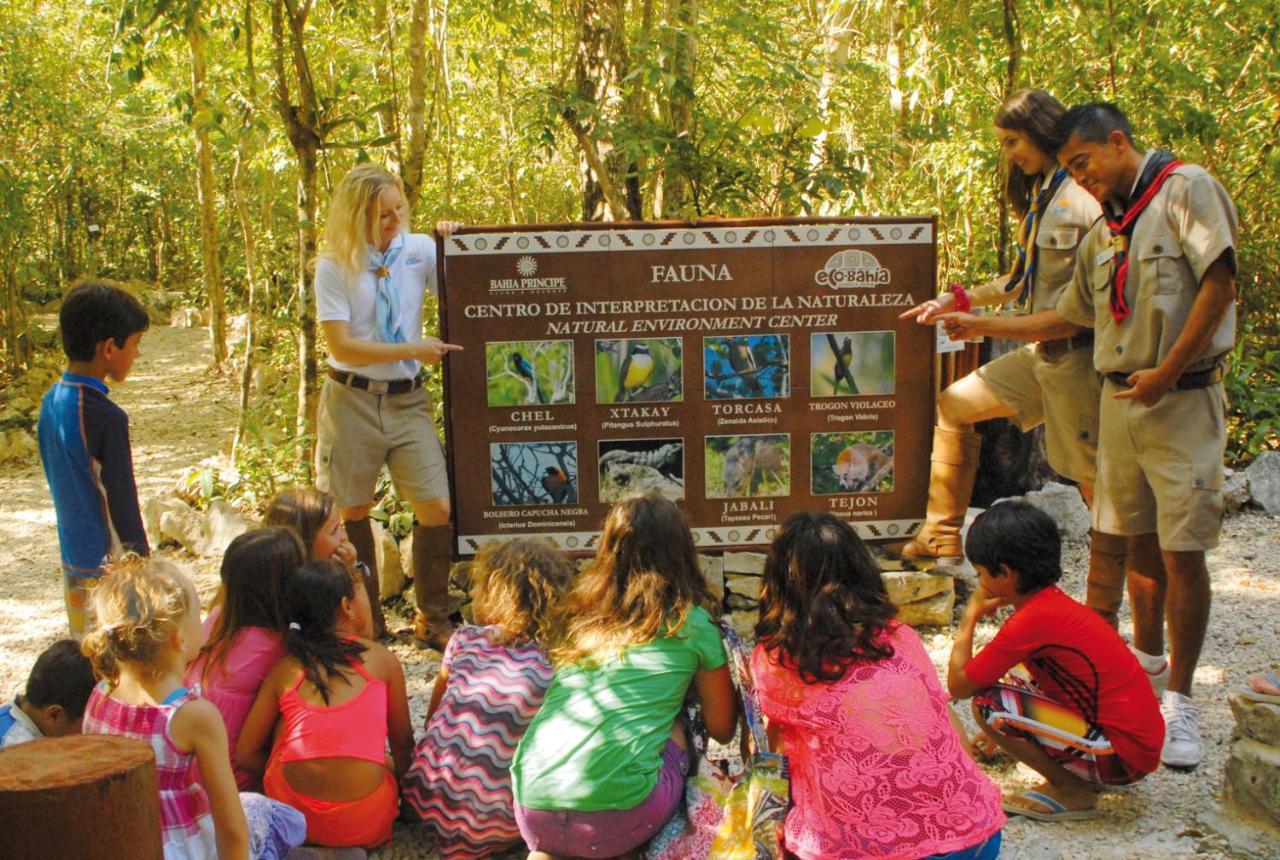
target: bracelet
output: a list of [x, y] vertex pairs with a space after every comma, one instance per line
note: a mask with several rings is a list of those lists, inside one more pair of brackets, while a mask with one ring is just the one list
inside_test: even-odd
[[957, 311], [964, 313], [970, 312], [972, 308], [972, 302], [967, 292], [962, 285], [955, 283], [949, 286], [949, 289], [955, 298], [955, 302]]

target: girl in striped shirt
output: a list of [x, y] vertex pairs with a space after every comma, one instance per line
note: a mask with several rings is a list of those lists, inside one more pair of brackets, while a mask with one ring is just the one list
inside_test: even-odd
[[447, 644], [429, 708], [425, 735], [416, 748], [415, 759], [402, 784], [406, 810], [435, 834], [442, 859], [449, 860], [480, 858], [521, 843], [515, 820], [509, 767], [516, 748], [554, 675], [543, 648], [548, 636], [548, 613], [565, 588], [573, 572], [572, 562], [550, 545], [533, 539], [520, 539], [487, 548], [473, 563], [471, 597], [477, 625], [458, 629]]

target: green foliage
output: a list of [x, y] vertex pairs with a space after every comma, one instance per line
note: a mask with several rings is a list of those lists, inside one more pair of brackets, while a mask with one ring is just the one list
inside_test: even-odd
[[[994, 2], [702, 0], [690, 34], [663, 14], [681, 4], [625, 3], [617, 88], [595, 103], [574, 87], [580, 5], [516, 0], [457, 0], [432, 6], [426, 42], [425, 165], [414, 222], [422, 230], [443, 216], [469, 223], [555, 223], [582, 217], [581, 149], [564, 118], [567, 110], [592, 123], [591, 136], [636, 189], [647, 217], [934, 214], [939, 222], [939, 280], [977, 284], [996, 274], [1008, 249], [998, 201], [1002, 172], [989, 123], [1008, 85], [1046, 88], [1067, 103], [1105, 97], [1128, 111], [1142, 146], [1165, 146], [1220, 177], [1240, 209], [1240, 342], [1231, 379], [1231, 457], [1239, 461], [1276, 444], [1276, 381], [1268, 353], [1280, 339], [1280, 197], [1273, 192], [1280, 179], [1280, 29], [1270, 1], [1017, 2], [1019, 51], [1015, 59], [1005, 37], [1004, 4]], [[240, 173], [257, 248], [263, 342], [281, 378], [269, 405], [256, 404], [246, 463], [268, 475], [306, 474], [305, 465], [274, 462], [292, 456], [298, 273], [296, 161], [276, 106], [269, 5], [235, 4], [133, 0], [112, 4], [50, 0], [37, 6], [0, 0], [0, 288], [18, 300], [2, 358], [10, 371], [26, 363], [19, 333], [34, 307], [55, 298], [83, 271], [148, 282], [204, 305], [191, 122], [211, 131], [228, 312], [242, 311], [248, 290], [243, 243], [230, 179], [238, 148], [248, 140]], [[314, 121], [327, 143], [318, 154], [320, 217], [329, 188], [357, 160], [402, 164], [408, 147], [409, 0], [386, 2], [388, 29], [374, 19], [379, 3], [310, 3], [305, 35], [321, 111]], [[206, 44], [209, 109], [195, 116], [186, 32], [198, 7]], [[694, 62], [678, 70], [674, 61], [680, 36], [694, 35]], [[676, 176], [686, 191], [668, 210], [660, 198]], [[439, 419], [441, 373], [433, 370], [428, 384]], [[676, 104], [688, 105], [687, 123], [676, 124]], [[251, 31], [256, 65], [247, 64]]]

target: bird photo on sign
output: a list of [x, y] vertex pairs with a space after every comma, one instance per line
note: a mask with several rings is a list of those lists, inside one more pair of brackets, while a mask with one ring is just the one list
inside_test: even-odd
[[705, 440], [705, 473], [707, 498], [776, 497], [790, 495], [790, 434], [754, 434], [738, 436], [708, 436]]
[[600, 440], [598, 444], [599, 494], [601, 503], [614, 503], [637, 493], [659, 495], [671, 501], [682, 501], [685, 497], [684, 474], [684, 441], [679, 438]]
[[499, 407], [571, 404], [575, 402], [574, 392], [575, 378], [572, 340], [545, 340], [540, 341], [506, 341], [485, 343], [485, 349], [488, 405]]
[[867, 331], [863, 332], [831, 332], [810, 334], [810, 396], [815, 397], [841, 397], [872, 394], [876, 395], [893, 393], [895, 374], [895, 336], [893, 331]]
[[788, 335], [766, 334], [706, 337], [703, 341], [705, 399], [710, 400], [765, 398], [780, 398], [789, 396], [789, 382], [790, 348]]
[[494, 504], [500, 506], [577, 504], [578, 498], [578, 460], [577, 443], [570, 441], [553, 442], [490, 443], [491, 486]]
[[892, 492], [894, 483], [894, 433], [890, 430], [870, 430], [844, 433], [813, 433], [811, 439], [811, 488], [815, 495]]
[[679, 402], [683, 400], [682, 358], [683, 347], [681, 338], [658, 338], [654, 339], [601, 339], [595, 341], [596, 403], [660, 402]]

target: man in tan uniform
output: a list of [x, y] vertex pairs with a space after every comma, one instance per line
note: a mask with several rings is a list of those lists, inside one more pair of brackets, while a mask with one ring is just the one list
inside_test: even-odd
[[1225, 446], [1225, 403], [1220, 362], [1235, 342], [1235, 207], [1221, 185], [1199, 166], [1181, 164], [1167, 152], [1136, 150], [1125, 116], [1111, 104], [1095, 103], [1072, 108], [1062, 119], [1059, 158], [1077, 182], [1103, 204], [1105, 216], [1082, 241], [1074, 279], [1053, 311], [1027, 318], [977, 324], [959, 314], [943, 321], [954, 337], [985, 333], [1003, 336], [1067, 336], [1089, 325], [1095, 329], [1094, 364], [1103, 377], [1094, 529], [1127, 537], [1129, 594], [1134, 608], [1134, 648], [1149, 673], [1162, 660], [1165, 616], [1170, 638], [1169, 675], [1161, 706], [1167, 729], [1161, 760], [1170, 767], [1193, 768], [1204, 758], [1196, 709], [1190, 698], [1191, 685], [1208, 621], [1211, 594], [1204, 552], [1217, 544], [1222, 518], [1222, 457]]

